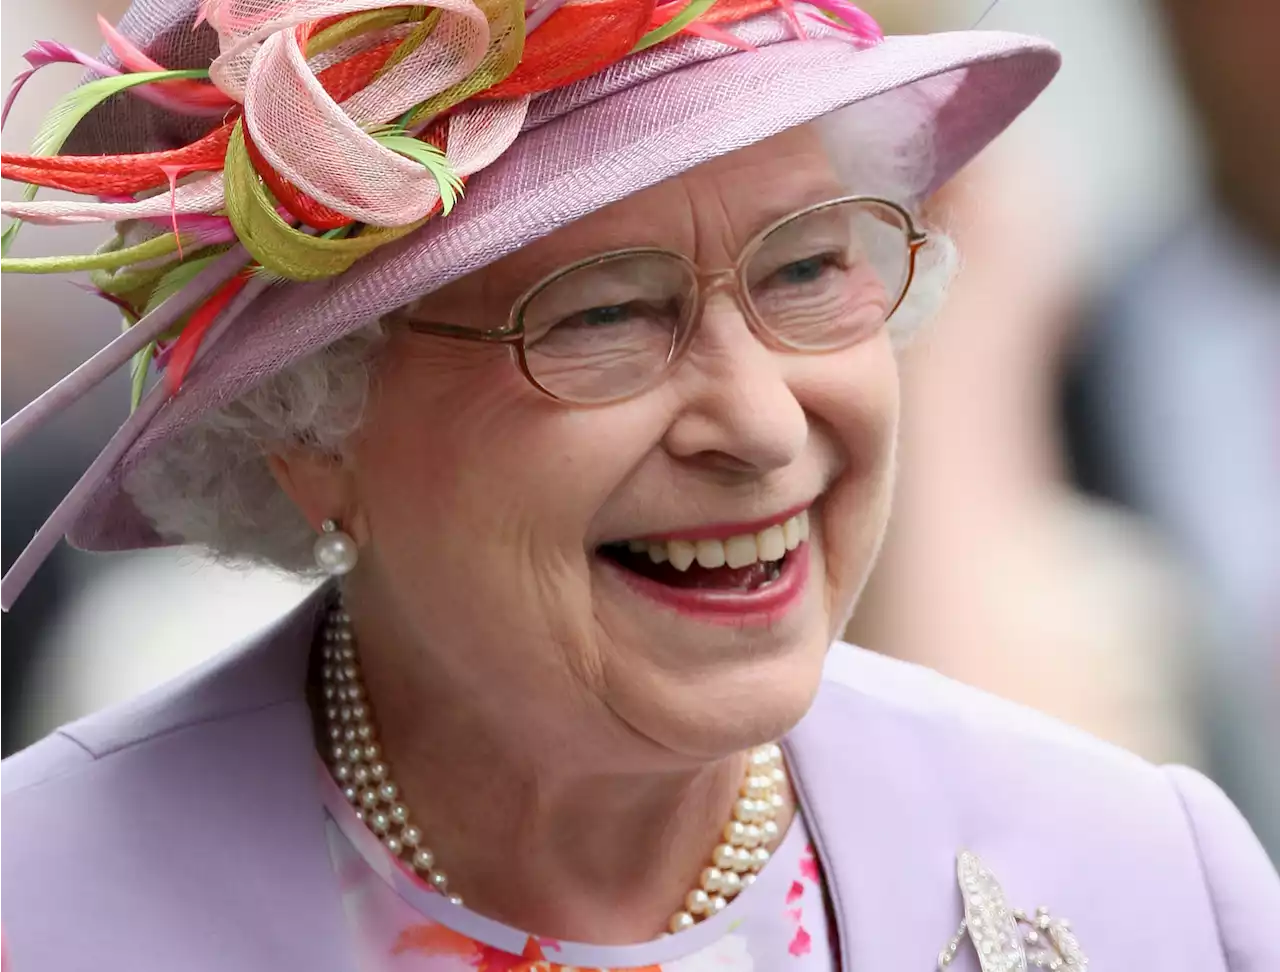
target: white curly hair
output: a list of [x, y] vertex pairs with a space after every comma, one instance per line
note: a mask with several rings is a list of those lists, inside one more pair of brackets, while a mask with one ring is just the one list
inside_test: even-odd
[[[232, 403], [209, 412], [129, 472], [124, 486], [138, 509], [167, 541], [200, 546], [219, 560], [267, 565], [302, 575], [316, 572], [312, 551], [315, 533], [271, 475], [266, 459], [273, 452], [302, 447], [337, 455], [359, 426], [386, 331], [376, 323], [343, 338], [265, 380]], [[916, 203], [932, 173], [932, 136], [922, 102], [908, 89], [851, 106], [816, 122], [823, 140], [850, 191]], [[921, 252], [911, 290], [890, 323], [895, 342], [904, 344], [940, 306], [958, 260], [947, 236], [932, 231], [929, 245]], [[918, 115], [917, 136], [906, 145], [886, 146], [884, 132], [891, 127], [901, 131], [903, 113]], [[893, 114], [894, 126], [883, 124]]]

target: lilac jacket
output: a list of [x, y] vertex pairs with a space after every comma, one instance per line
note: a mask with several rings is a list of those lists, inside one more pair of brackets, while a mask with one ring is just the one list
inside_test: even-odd
[[[1048, 720], [915, 667], [837, 644], [814, 709], [786, 740], [797, 790], [827, 878], [845, 972], [930, 972], [962, 916], [954, 863], [961, 847], [976, 852], [1003, 884], [1012, 905], [1030, 911], [1041, 904], [1070, 920], [1095, 972], [1280, 972], [1280, 880], [1241, 816], [1214, 785], [1187, 768], [1158, 768]], [[354, 972], [344, 919], [326, 848], [303, 674], [318, 617], [314, 598], [253, 643], [126, 707], [74, 723], [3, 763], [3, 920], [8, 972], [290, 972]], [[966, 945], [951, 969], [976, 972], [978, 962]]]

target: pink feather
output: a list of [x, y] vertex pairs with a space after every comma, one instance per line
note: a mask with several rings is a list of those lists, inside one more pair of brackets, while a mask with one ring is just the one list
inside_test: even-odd
[[560, 7], [564, 4], [567, 0], [542, 0], [526, 6], [526, 34], [532, 32], [542, 25]]
[[752, 52], [758, 50], [755, 46], [724, 29], [714, 25], [695, 21], [684, 28], [683, 33], [697, 36], [748, 52]]
[[201, 24], [207, 20], [208, 8], [208, 0], [200, 0], [197, 10], [196, 17], [193, 24], [193, 30], [199, 28]]
[[0, 127], [2, 127], [18, 94], [28, 80], [39, 70], [51, 64], [64, 63], [77, 63], [93, 71], [106, 75], [115, 75], [119, 72], [92, 57], [56, 41], [37, 41], [23, 56], [30, 66], [15, 78], [5, 99], [0, 118]]
[[169, 184], [170, 216], [177, 246], [177, 255], [180, 262], [183, 258], [182, 237], [179, 229], [176, 208], [177, 179], [184, 171], [188, 171], [189, 167], [178, 165], [161, 165], [161, 170], [167, 178]]
[[778, 0], [779, 5], [790, 22], [796, 35], [796, 38], [802, 40], [807, 38], [807, 34], [795, 10], [792, 0]]
[[108, 293], [92, 285], [74, 281], [67, 281], [75, 287], [111, 303], [117, 306], [131, 323], [136, 323], [138, 315], [134, 308], [123, 298]]
[[810, 6], [815, 7], [838, 18], [834, 21], [809, 15], [823, 23], [831, 24], [868, 43], [878, 43], [884, 39], [883, 31], [872, 17], [847, 0], [807, 0]]
[[[96, 17], [100, 30], [108, 46], [126, 69], [132, 72], [150, 72], [168, 70], [147, 55], [100, 14]], [[184, 102], [193, 107], [219, 108], [224, 111], [235, 103], [213, 85], [189, 79], [180, 79], [171, 81], [156, 82], [156, 87], [173, 96], [176, 101]]]
[[[216, 117], [224, 114], [234, 103], [212, 85], [186, 80], [140, 85], [127, 89], [130, 94], [179, 114]], [[0, 128], [4, 124], [15, 100], [27, 81], [39, 70], [51, 64], [78, 64], [103, 77], [120, 75], [121, 71], [89, 55], [56, 41], [45, 40], [36, 42], [23, 56], [30, 66], [14, 79], [0, 112]]]
[[[201, 85], [193, 89], [180, 88], [179, 86], [197, 83], [183, 80], [138, 85], [126, 90], [144, 100], [177, 114], [200, 117], [223, 118], [234, 103], [210, 85]], [[217, 92], [217, 98], [206, 95], [205, 90]]]
[[134, 72], [143, 72], [162, 71], [167, 69], [149, 57], [123, 35], [99, 13], [97, 21], [101, 32], [108, 46], [127, 70]]
[[158, 340], [156, 346], [154, 353], [154, 359], [155, 365], [158, 369], [162, 369], [166, 367], [173, 348], [177, 341], [166, 342]]
[[237, 241], [234, 229], [229, 220], [224, 217], [204, 214], [179, 214], [171, 220], [165, 217], [144, 217], [139, 222], [147, 222], [165, 229], [170, 229], [182, 235], [189, 242], [201, 247]]

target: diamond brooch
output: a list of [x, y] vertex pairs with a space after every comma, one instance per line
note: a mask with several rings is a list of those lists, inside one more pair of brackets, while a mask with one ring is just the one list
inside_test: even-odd
[[1052, 972], [1087, 972], [1088, 962], [1066, 920], [1055, 918], [1042, 906], [1032, 916], [1007, 904], [1004, 891], [995, 877], [976, 855], [968, 851], [961, 851], [957, 859], [957, 879], [964, 907], [964, 917], [956, 933], [938, 956], [937, 972], [946, 972], [966, 939], [972, 944], [982, 972], [1028, 972], [1032, 969], [1043, 969]]

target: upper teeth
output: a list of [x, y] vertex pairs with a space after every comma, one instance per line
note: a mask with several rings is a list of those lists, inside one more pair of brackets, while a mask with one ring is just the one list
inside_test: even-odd
[[757, 562], [772, 562], [781, 560], [788, 551], [793, 550], [809, 538], [809, 518], [806, 510], [780, 524], [771, 526], [757, 533], [737, 535], [723, 540], [715, 539], [651, 541], [633, 540], [627, 545], [633, 553], [647, 553], [654, 563], [670, 562], [677, 570], [686, 571], [695, 561], [704, 568], [711, 569], [720, 567], [741, 568]]

